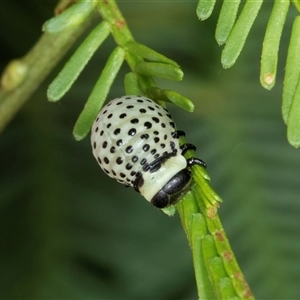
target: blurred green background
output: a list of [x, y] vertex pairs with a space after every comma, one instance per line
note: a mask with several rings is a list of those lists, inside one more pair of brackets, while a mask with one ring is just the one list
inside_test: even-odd
[[[3, 132], [0, 139], [1, 162], [0, 167], [0, 299], [197, 299], [197, 294], [190, 251], [178, 215], [171, 219], [153, 207], [131, 189], [126, 189], [103, 173], [92, 156], [89, 138], [77, 143], [72, 136], [73, 126], [114, 45], [111, 37], [98, 51], [71, 90], [61, 102], [54, 104], [47, 101], [46, 88], [64, 64], [59, 65]], [[284, 66], [291, 28], [296, 11], [291, 7], [281, 44], [277, 83], [272, 91], [265, 91], [259, 84], [259, 65], [263, 36], [273, 1], [265, 1], [237, 64], [226, 71], [220, 65], [221, 48], [214, 41], [214, 32], [221, 2], [217, 1], [217, 5], [211, 18], [204, 22], [198, 21], [195, 13], [196, 1], [119, 1], [119, 5], [137, 41], [145, 44], [175, 60], [182, 66], [185, 76], [183, 82], [156, 81], [160, 87], [174, 89], [191, 98], [195, 104], [195, 112], [191, 114], [169, 106], [179, 129], [185, 129], [187, 141], [198, 146], [197, 155], [207, 162], [212, 185], [224, 200], [219, 211], [224, 226], [241, 267], [257, 299], [300, 299], [300, 152], [288, 144], [280, 110]], [[40, 36], [42, 24], [53, 15], [54, 1], [13, 1], [3, 0], [0, 11], [0, 70], [13, 58], [23, 56]], [[110, 99], [124, 94], [123, 75], [129, 70], [125, 65], [109, 95]]]

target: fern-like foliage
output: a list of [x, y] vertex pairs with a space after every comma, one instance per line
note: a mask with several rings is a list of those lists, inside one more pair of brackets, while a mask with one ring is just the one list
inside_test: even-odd
[[[229, 68], [234, 65], [243, 48], [251, 28], [263, 4], [262, 0], [253, 1], [247, 0], [238, 13], [241, 1], [224, 0], [222, 6], [217, 24], [215, 37], [219, 45], [225, 44], [221, 57], [221, 61], [224, 68]], [[285, 75], [283, 85], [282, 108], [282, 116], [284, 121], [287, 126], [287, 137], [290, 144], [297, 148], [300, 146], [300, 60], [299, 56], [300, 48], [300, 15], [294, 21], [288, 52], [286, 60]], [[260, 75], [260, 81], [262, 86], [269, 90], [273, 88], [275, 84], [277, 72], [278, 55], [280, 40], [291, 1], [299, 12], [300, 6], [299, 1], [278, 0], [274, 2], [268, 23], [266, 29], [262, 47]], [[200, 20], [205, 20], [210, 16], [214, 8], [216, 0], [199, 0], [197, 8], [197, 15]]]
[[[49, 101], [59, 101], [71, 87], [93, 55], [107, 38], [112, 35], [116, 43], [115, 49], [111, 53], [87, 102], [75, 125], [73, 133], [77, 140], [83, 139], [88, 133], [96, 115], [103, 104], [122, 66], [126, 62], [130, 71], [124, 77], [125, 94], [145, 94], [163, 105], [168, 101], [188, 111], [193, 111], [194, 106], [191, 100], [173, 90], [158, 87], [155, 82], [155, 77], [178, 81], [183, 78], [183, 73], [179, 65], [171, 59], [136, 41], [133, 37], [115, 1], [81, 1], [69, 7], [58, 6], [56, 10], [58, 16], [48, 21], [44, 26], [45, 34], [51, 36], [72, 36], [72, 30], [81, 26], [92, 13], [101, 14], [102, 22], [94, 28], [74, 53], [48, 90]], [[217, 213], [218, 206], [221, 200], [208, 183], [209, 176], [203, 169], [194, 168], [195, 186], [177, 206], [192, 252], [199, 298], [212, 298], [249, 299], [253, 298], [250, 290], [238, 265]], [[234, 64], [243, 48], [249, 32], [264, 1], [247, 1], [241, 10], [239, 1], [230, 1], [224, 0], [216, 30], [216, 39], [219, 44], [225, 44], [221, 59], [224, 67], [228, 68]], [[282, 110], [284, 119], [287, 124], [289, 142], [296, 147], [299, 146], [299, 91], [298, 84], [300, 71], [298, 55], [299, 51], [299, 16], [294, 22], [287, 61]], [[266, 31], [263, 47], [261, 66], [261, 83], [266, 89], [271, 89], [275, 83], [277, 68], [277, 54], [283, 26], [290, 5], [290, 1], [275, 1]], [[41, 183], [49, 181], [48, 173], [55, 188], [49, 188], [46, 192], [38, 185], [37, 198], [41, 197], [49, 207], [47, 220], [52, 220], [52, 214], [58, 218], [56, 209], [63, 204], [58, 202], [52, 205], [52, 199], [58, 199], [62, 192], [59, 186], [64, 180], [62, 174], [65, 161], [62, 159], [52, 164], [51, 159], [44, 161], [42, 156], [36, 153], [41, 162], [39, 166], [43, 171], [45, 163], [49, 169], [41, 179]], [[23, 83], [30, 70], [22, 59], [14, 61], [9, 67], [2, 78], [2, 87], [4, 91], [0, 91], [0, 98], [16, 88]], [[216, 1], [200, 1], [196, 12], [201, 20], [208, 18], [212, 12]], [[51, 224], [30, 217], [35, 214], [34, 207], [29, 213], [29, 220], [35, 220], [37, 225], [42, 224], [41, 232], [50, 230]], [[53, 141], [40, 145], [39, 130], [36, 130], [37, 149], [43, 147], [43, 153], [52, 147]], [[55, 244], [48, 240], [47, 251], [62, 242], [51, 236]], [[93, 193], [87, 183], [86, 191], [98, 202], [96, 187]], [[92, 214], [95, 221], [99, 219], [98, 214], [93, 215], [93, 207], [86, 212], [88, 220]], [[94, 267], [85, 257], [83, 264], [95, 272]], [[9, 197], [13, 198], [15, 193], [22, 194], [22, 190], [15, 190], [11, 188]], [[69, 169], [73, 170], [74, 157], [68, 161]], [[81, 238], [87, 246], [91, 239], [85, 236]], [[101, 259], [98, 249], [91, 256]], [[32, 118], [33, 126], [38, 128], [38, 120]], [[299, 9], [299, 1], [293, 1], [294, 5]], [[26, 277], [26, 267], [21, 275]], [[3, 108], [4, 101], [0, 101], [0, 108]], [[36, 258], [33, 253], [32, 265]], [[47, 127], [44, 131], [51, 135]], [[58, 156], [60, 152], [59, 146], [56, 152]], [[114, 191], [106, 191], [109, 196]], [[4, 271], [9, 274], [9, 266]], [[10, 181], [6, 180], [5, 185], [9, 185]], [[102, 274], [105, 270], [96, 270]], [[29, 224], [26, 232], [31, 230]], [[0, 116], [0, 124], [4, 120]], [[6, 110], [0, 109], [0, 114]], [[110, 226], [115, 224], [113, 219]], [[55, 129], [55, 122], [51, 123]], [[78, 260], [82, 262], [80, 254]], [[28, 289], [28, 295], [32, 295]], [[104, 297], [110, 297], [104, 293]]]
[[[125, 77], [125, 90], [127, 94], [140, 94], [147, 95], [162, 105], [166, 102], [172, 102], [178, 106], [189, 111], [193, 111], [193, 104], [189, 99], [172, 90], [159, 89], [155, 84], [154, 77], [158, 77], [176, 81], [182, 80], [183, 72], [176, 62], [135, 41], [129, 29], [125, 20], [114, 1], [99, 1], [96, 7], [103, 19], [102, 23], [95, 28], [76, 51], [50, 86], [48, 90], [48, 97], [50, 101], [59, 101], [72, 85], [92, 55], [109, 35], [111, 32], [116, 42], [117, 46], [111, 54], [86, 104], [75, 125], [73, 133], [77, 140], [81, 140], [88, 134], [96, 116], [101, 108], [114, 81], [125, 59], [131, 71]], [[177, 206], [193, 254], [195, 271], [199, 298], [228, 298], [253, 299], [252, 294], [237, 263], [217, 213], [218, 204], [221, 200], [208, 183], [209, 177], [207, 173], [199, 168], [195, 168], [193, 172], [196, 185]], [[72, 7], [72, 15], [68, 10], [57, 17], [50, 20], [45, 24], [45, 30], [49, 32], [64, 32], [69, 26], [80, 25], [86, 14], [92, 10], [95, 4], [88, 1], [82, 1]], [[173, 214], [173, 208], [163, 210], [168, 214]], [[72, 20], [73, 16], [77, 17]]]

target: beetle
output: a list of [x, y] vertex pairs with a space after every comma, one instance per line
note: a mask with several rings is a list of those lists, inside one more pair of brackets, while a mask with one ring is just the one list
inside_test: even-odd
[[179, 138], [186, 135], [183, 130], [175, 130], [175, 125], [168, 110], [147, 97], [135, 95], [127, 95], [112, 100], [102, 108], [93, 124], [91, 134], [91, 142], [94, 156], [105, 173], [124, 185], [132, 187], [155, 206], [162, 209], [177, 203], [189, 189], [191, 184], [191, 173], [190, 168], [195, 165], [206, 167], [205, 161], [194, 157], [186, 159], [183, 155], [189, 150], [197, 150], [193, 144], [179, 144]]

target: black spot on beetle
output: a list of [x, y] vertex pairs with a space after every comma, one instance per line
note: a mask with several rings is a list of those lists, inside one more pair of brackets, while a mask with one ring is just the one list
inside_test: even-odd
[[158, 151], [156, 149], [152, 149], [150, 153], [153, 155]]
[[133, 156], [131, 160], [133, 161], [131, 162], [135, 162], [134, 163], [138, 161], [138, 157], [136, 155], [134, 156]]
[[115, 129], [113, 133], [115, 134], [113, 135], [117, 135], [120, 134], [121, 130], [122, 129], [118, 128], [116, 129]]
[[120, 157], [119, 156], [116, 160], [116, 162], [119, 166], [120, 165], [123, 163], [123, 159]]
[[112, 153], [112, 154], [116, 152], [116, 149], [113, 145], [110, 149], [110, 153]]
[[142, 165], [144, 165], [147, 161], [147, 159], [143, 158], [140, 163]]
[[125, 168], [127, 169], [125, 170], [130, 170], [132, 168], [132, 164], [128, 163], [127, 163]]
[[172, 122], [168, 123], [172, 126], [171, 127], [175, 128], [175, 126], [174, 122]]
[[152, 126], [151, 122], [148, 122], [148, 121], [144, 123], [144, 127], [148, 129], [150, 129]]
[[143, 151], [147, 152], [149, 150], [150, 146], [149, 144], [145, 144], [143, 147]]
[[129, 146], [125, 149], [126, 153], [130, 154], [128, 153], [131, 153], [133, 151], [133, 147], [132, 146]]
[[133, 136], [135, 135], [137, 131], [135, 131], [137, 130], [133, 128], [128, 131], [128, 135]]

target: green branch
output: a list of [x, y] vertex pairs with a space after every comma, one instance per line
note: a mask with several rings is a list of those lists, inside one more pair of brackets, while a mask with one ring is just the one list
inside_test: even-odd
[[[71, 7], [58, 16], [48, 21], [45, 25], [46, 32], [34, 48], [22, 59], [12, 64], [6, 71], [2, 81], [3, 89], [0, 93], [0, 121], [3, 127], [38, 86], [83, 30], [83, 22], [87, 24], [92, 10], [96, 8], [103, 19], [102, 23], [94, 29], [80, 46], [48, 89], [48, 96], [50, 101], [59, 101], [75, 81], [82, 70], [96, 50], [111, 33], [117, 45], [109, 57], [89, 98], [74, 127], [74, 135], [78, 141], [87, 135], [95, 118], [103, 104], [124, 60], [127, 62], [131, 71], [125, 77], [125, 92], [147, 95], [165, 107], [165, 102], [171, 102], [189, 111], [193, 110], [193, 103], [187, 98], [174, 91], [157, 88], [153, 77], [160, 77], [178, 81], [183, 79], [183, 72], [176, 62], [135, 41], [115, 1], [102, 0], [97, 2], [81, 1]], [[192, 252], [199, 299], [253, 299], [251, 292], [237, 263], [217, 213], [217, 209], [221, 200], [208, 183], [209, 176], [203, 168], [194, 166], [193, 171], [194, 185], [189, 193], [176, 205]], [[198, 14], [204, 9], [203, 18], [208, 16], [212, 11], [215, 1], [201, 1], [199, 3]], [[7, 76], [11, 73], [18, 76]]]
[[22, 58], [13, 61], [7, 66], [2, 75], [0, 91], [0, 133], [16, 114], [40, 85], [50, 72], [64, 56], [65, 54], [89, 25], [94, 16], [90, 14], [80, 26], [71, 27], [62, 34], [60, 33], [51, 33], [45, 32], [37, 42], [35, 46]]

